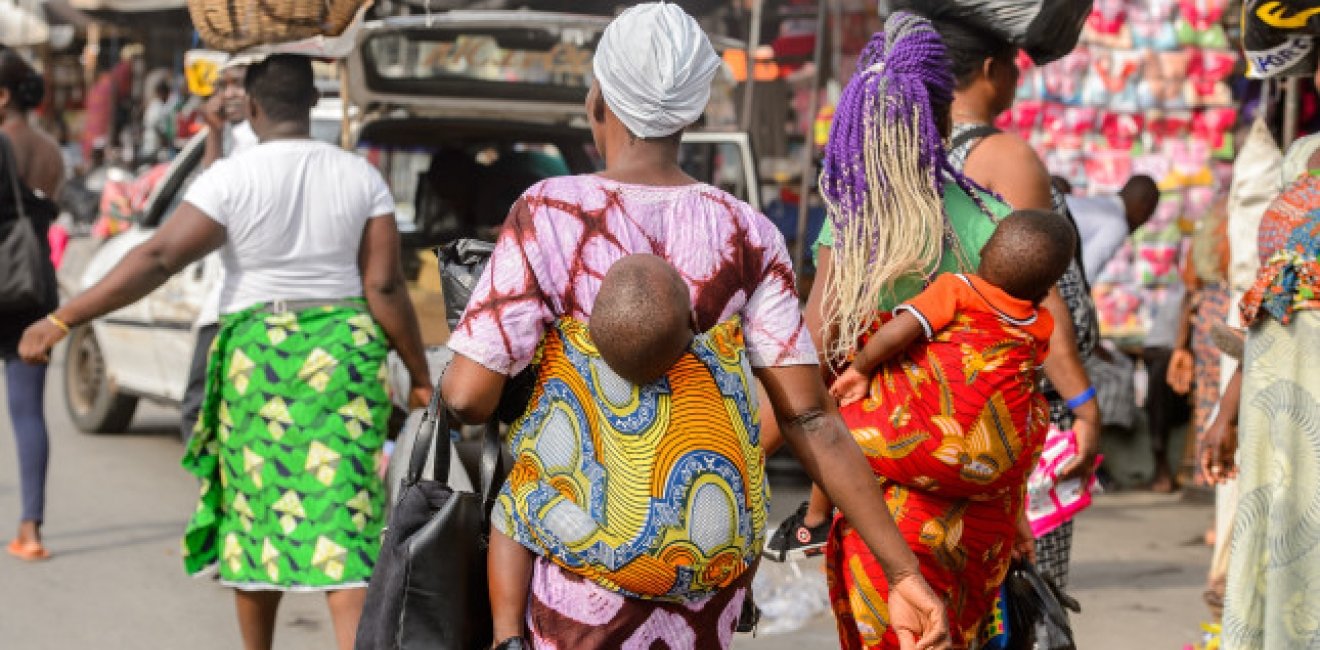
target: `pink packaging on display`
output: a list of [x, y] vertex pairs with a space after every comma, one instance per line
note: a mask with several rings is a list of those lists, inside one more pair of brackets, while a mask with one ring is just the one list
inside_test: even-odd
[[[1068, 521], [1091, 504], [1093, 493], [1099, 490], [1097, 481], [1093, 475], [1084, 490], [1080, 478], [1058, 482], [1058, 475], [1077, 455], [1078, 447], [1073, 430], [1063, 431], [1051, 425], [1040, 458], [1027, 483], [1027, 512], [1033, 535], [1038, 538]], [[1095, 464], [1097, 468], [1102, 459], [1098, 457]]]

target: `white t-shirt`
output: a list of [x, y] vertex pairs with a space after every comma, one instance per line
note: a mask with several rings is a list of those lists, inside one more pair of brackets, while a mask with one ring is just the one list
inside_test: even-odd
[[1067, 206], [1075, 221], [1081, 238], [1084, 270], [1088, 279], [1094, 283], [1103, 268], [1116, 254], [1130, 234], [1124, 204], [1118, 196], [1110, 195], [1088, 197], [1066, 196]]
[[[235, 125], [228, 125], [225, 131], [223, 141], [223, 151], [227, 157], [232, 157], [242, 153], [258, 145], [260, 141], [247, 120]], [[211, 289], [203, 301], [195, 326], [200, 327], [217, 324], [219, 317], [219, 307], [221, 291], [224, 284], [224, 275], [223, 270], [217, 270]]]
[[221, 314], [240, 311], [256, 304], [280, 300], [334, 300], [362, 296], [362, 283], [357, 256], [367, 220], [394, 213], [394, 202], [384, 178], [367, 160], [328, 144], [312, 140], [279, 140], [260, 144], [239, 156], [220, 160], [195, 181], [183, 199], [226, 228], [226, 242], [220, 253], [225, 274], [218, 308]]
[[232, 126], [226, 130], [226, 137], [224, 145], [224, 152], [227, 157], [237, 155], [259, 144], [258, 138], [248, 121], [244, 121]]

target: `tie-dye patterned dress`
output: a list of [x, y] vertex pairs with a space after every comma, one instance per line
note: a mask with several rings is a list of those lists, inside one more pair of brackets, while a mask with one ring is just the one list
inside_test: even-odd
[[[509, 377], [535, 361], [538, 378], [528, 410], [511, 430], [515, 463], [494, 510], [493, 525], [537, 554], [528, 629], [537, 648], [649, 647], [657, 639], [676, 647], [727, 648], [763, 538], [767, 495], [752, 367], [816, 364], [818, 359], [802, 320], [787, 250], [775, 226], [744, 203], [711, 186], [650, 187], [618, 183], [591, 175], [547, 180], [529, 189], [514, 207], [489, 264], [450, 343], [452, 350]], [[616, 260], [635, 253], [657, 254], [673, 265], [688, 284], [701, 335], [667, 376], [644, 387], [626, 383], [601, 362], [586, 325], [602, 278]]]

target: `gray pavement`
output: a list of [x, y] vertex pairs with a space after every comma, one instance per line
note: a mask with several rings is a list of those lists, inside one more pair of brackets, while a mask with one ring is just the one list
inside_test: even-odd
[[[178, 539], [195, 502], [196, 484], [177, 464], [183, 449], [176, 436], [176, 412], [144, 403], [128, 433], [93, 437], [76, 431], [65, 413], [58, 357], [48, 382], [47, 412], [53, 445], [45, 535], [54, 559], [41, 564], [24, 564], [0, 553], [0, 648], [35, 650], [77, 648], [121, 649], [160, 648], [230, 649], [239, 647], [231, 594], [211, 581], [190, 579], [182, 572]], [[1179, 649], [1197, 639], [1197, 624], [1206, 617], [1200, 598], [1209, 552], [1198, 540], [1210, 521], [1209, 507], [1185, 504], [1175, 497], [1136, 492], [1105, 495], [1078, 522], [1071, 591], [1085, 607], [1074, 622], [1082, 650]], [[333, 639], [323, 599], [315, 595], [290, 595], [281, 610], [276, 646], [285, 649], [332, 648]], [[18, 478], [6, 403], [0, 398], [0, 518], [0, 540], [7, 540], [18, 513]], [[837, 647], [830, 617], [822, 615], [792, 634], [739, 639], [739, 648], [777, 650]], [[804, 495], [801, 485], [778, 485], [774, 494], [774, 522], [792, 510]], [[820, 576], [818, 565], [810, 565], [808, 575]]]

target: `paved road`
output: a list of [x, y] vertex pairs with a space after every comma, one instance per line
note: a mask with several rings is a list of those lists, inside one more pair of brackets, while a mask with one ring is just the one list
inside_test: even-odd
[[[31, 566], [0, 555], [0, 647], [33, 650], [77, 648], [122, 649], [190, 647], [199, 650], [227, 650], [239, 647], [231, 595], [211, 581], [190, 579], [182, 573], [177, 540], [195, 502], [195, 483], [177, 464], [182, 448], [176, 437], [175, 411], [145, 404], [127, 433], [92, 437], [76, 431], [65, 414], [59, 372], [51, 372], [47, 409], [52, 435], [52, 460], [46, 534], [55, 559]], [[1078, 523], [1072, 590], [1086, 610], [1075, 622], [1082, 650], [1180, 648], [1196, 639], [1196, 626], [1204, 617], [1199, 595], [1210, 553], [1196, 542], [1210, 518], [1206, 508], [1142, 492], [1104, 496]], [[322, 598], [314, 595], [290, 595], [280, 614], [277, 648], [304, 649], [332, 647], [332, 635]], [[793, 634], [740, 639], [739, 648], [773, 650], [828, 648], [835, 644], [830, 618], [821, 615]], [[7, 409], [0, 402], [0, 522], [14, 522], [18, 515], [18, 482]], [[774, 521], [793, 508], [801, 497], [801, 487], [784, 485], [775, 490]], [[5, 540], [10, 532], [5, 523], [0, 532]]]

